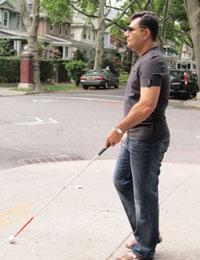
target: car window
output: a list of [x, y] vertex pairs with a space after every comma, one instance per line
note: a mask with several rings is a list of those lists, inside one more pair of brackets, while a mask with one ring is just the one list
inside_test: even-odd
[[184, 73], [181, 71], [170, 71], [170, 75], [180, 79], [184, 79]]
[[103, 75], [104, 73], [105, 72], [101, 70], [91, 71], [93, 70], [89, 71], [85, 74], [88, 75], [90, 76], [91, 75], [95, 76], [98, 75]]

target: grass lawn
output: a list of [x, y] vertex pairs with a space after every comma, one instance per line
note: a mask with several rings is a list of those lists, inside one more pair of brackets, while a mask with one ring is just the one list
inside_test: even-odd
[[120, 85], [123, 85], [121, 84], [126, 85], [129, 75], [127, 72], [124, 72], [120, 73], [119, 81]]
[[[53, 85], [47, 83], [43, 84], [42, 85], [42, 91], [46, 92], [51, 91], [67, 90], [71, 90], [82, 89], [82, 87], [81, 86], [77, 86], [73, 85], [74, 84], [70, 82], [70, 83], [57, 84]], [[8, 87], [13, 88], [10, 90], [18, 91], [33, 92], [30, 90], [18, 90], [17, 87], [18, 83], [0, 83], [0, 87]], [[129, 75], [127, 72], [122, 72], [121, 74], [120, 72], [119, 83], [121, 85], [126, 85]]]
[[64, 84], [62, 85], [43, 85], [42, 87], [43, 91], [53, 91], [66, 90], [70, 90], [79, 89], [82, 87], [80, 86], [76, 86], [71, 84], [71, 85], [66, 84], [66, 85]]

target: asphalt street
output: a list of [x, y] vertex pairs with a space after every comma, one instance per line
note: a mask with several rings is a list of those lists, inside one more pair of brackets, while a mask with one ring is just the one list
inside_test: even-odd
[[[115, 125], [120, 121], [123, 116], [123, 110], [124, 88], [114, 89], [96, 91], [96, 90], [67, 93], [53, 93], [37, 95], [29, 95], [5, 97], [1, 97], [0, 108], [0, 132], [1, 144], [0, 169], [6, 169], [22, 165], [53, 161], [88, 160], [95, 154], [97, 150], [104, 146], [105, 140], [108, 134]], [[198, 163], [200, 155], [199, 150], [200, 123], [197, 119], [199, 116], [199, 110], [184, 107], [184, 100], [171, 99], [167, 111], [167, 117], [171, 133], [171, 144], [165, 160], [170, 162], [193, 163]], [[106, 158], [115, 159], [118, 152], [108, 151]]]

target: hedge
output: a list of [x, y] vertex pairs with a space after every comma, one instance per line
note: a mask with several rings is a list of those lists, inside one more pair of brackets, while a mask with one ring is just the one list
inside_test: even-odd
[[12, 83], [19, 82], [20, 80], [20, 59], [15, 57], [16, 58], [11, 57], [7, 58], [3, 57], [0, 57], [0, 83]]
[[[65, 66], [66, 60], [58, 59], [52, 60], [54, 59], [40, 59], [39, 63], [40, 67], [40, 76], [41, 82], [45, 82], [51, 80], [53, 76], [54, 72], [54, 67], [55, 65], [58, 69], [58, 82], [65, 82], [70, 80], [66, 70], [65, 71]], [[0, 57], [0, 83], [16, 83], [20, 82], [20, 58], [14, 57]]]

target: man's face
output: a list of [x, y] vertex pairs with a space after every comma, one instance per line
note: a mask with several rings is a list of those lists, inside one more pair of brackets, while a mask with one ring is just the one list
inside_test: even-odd
[[139, 22], [141, 18], [135, 18], [130, 24], [128, 29], [125, 34], [125, 37], [127, 41], [127, 47], [131, 49], [136, 51], [136, 52], [140, 50], [143, 46], [144, 42], [144, 29], [139, 27]]

